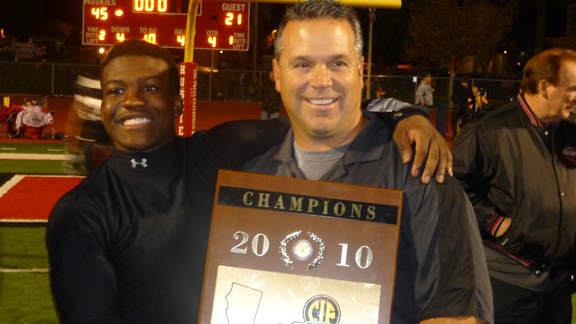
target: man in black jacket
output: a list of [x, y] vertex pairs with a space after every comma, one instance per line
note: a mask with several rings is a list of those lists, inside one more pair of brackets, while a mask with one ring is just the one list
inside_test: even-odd
[[461, 80], [461, 85], [455, 89], [454, 93], [451, 99], [456, 105], [452, 118], [452, 124], [453, 136], [455, 137], [458, 135], [459, 131], [470, 119], [469, 106], [472, 102], [474, 98], [474, 95], [469, 84], [469, 80], [467, 76], [463, 76]]
[[520, 92], [514, 101], [495, 108], [471, 123], [456, 139], [453, 147], [455, 176], [459, 179], [474, 207], [483, 237], [486, 256], [494, 295], [495, 323], [571, 323], [571, 302], [570, 271], [575, 270], [576, 240], [576, 135], [576, 127], [570, 113], [576, 104], [576, 52], [562, 49], [550, 49], [532, 58], [525, 67]]

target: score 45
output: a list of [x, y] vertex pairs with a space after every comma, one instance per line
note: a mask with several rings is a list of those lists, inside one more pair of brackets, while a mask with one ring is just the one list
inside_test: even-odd
[[[294, 263], [291, 259], [290, 254], [296, 259], [301, 261], [305, 261], [311, 258], [314, 253], [314, 246], [310, 241], [316, 243], [318, 249], [317, 256], [308, 266], [309, 271], [316, 268], [323, 262], [326, 248], [321, 238], [313, 233], [308, 232], [309, 239], [301, 237], [301, 230], [287, 235], [285, 238], [278, 243], [280, 257], [287, 267], [293, 268]], [[231, 248], [230, 253], [247, 255], [250, 249], [253, 254], [259, 257], [262, 257], [268, 254], [270, 246], [270, 240], [265, 234], [261, 233], [256, 234], [249, 244], [250, 236], [247, 232], [242, 231], [238, 231], [233, 234], [234, 241], [240, 241], [238, 244]], [[357, 267], [361, 269], [367, 269], [371, 266], [374, 257], [370, 246], [359, 246], [354, 254], [354, 262]], [[334, 265], [340, 267], [350, 267], [349, 260], [349, 243], [338, 243], [336, 250], [340, 250], [340, 261]], [[296, 240], [293, 244], [289, 242]]]

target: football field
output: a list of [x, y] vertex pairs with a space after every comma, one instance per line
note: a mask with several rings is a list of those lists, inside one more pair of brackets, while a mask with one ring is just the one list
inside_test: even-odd
[[51, 298], [48, 278], [49, 274], [49, 266], [44, 241], [47, 220], [52, 207], [63, 194], [78, 184], [84, 177], [66, 176], [61, 163], [65, 159], [63, 143], [32, 143], [20, 144], [16, 142], [0, 143], [0, 323], [59, 323]]

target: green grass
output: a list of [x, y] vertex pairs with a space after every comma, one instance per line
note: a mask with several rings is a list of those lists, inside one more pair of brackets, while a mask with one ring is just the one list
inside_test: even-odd
[[47, 254], [44, 242], [46, 227], [0, 227], [0, 268], [7, 268], [25, 269], [36, 268], [42, 268], [46, 269], [49, 268]]
[[[62, 161], [42, 160], [0, 160], [0, 169], [2, 173], [31, 174], [43, 174], [62, 175], [66, 174], [62, 166]], [[25, 154], [64, 154], [64, 143], [28, 143], [8, 142], [10, 143], [0, 143], [0, 153], [4, 153], [8, 154], [12, 153]]]
[[0, 286], [1, 290], [0, 295], [0, 323], [58, 323], [57, 316], [52, 303], [49, 286], [48, 273], [0, 273]]
[[64, 143], [28, 143], [8, 142], [6, 143], [0, 143], [0, 153], [30, 153], [43, 154], [41, 153], [50, 154], [64, 154]]
[[62, 166], [62, 161], [44, 161], [24, 160], [26, 161], [18, 160], [0, 160], [0, 169], [2, 173], [29, 174], [41, 174], [62, 175], [66, 174]]
[[[0, 272], [0, 319], [0, 323], [58, 323], [50, 293], [49, 284], [49, 275], [45, 272]], [[34, 228], [28, 227], [0, 227], [0, 268], [14, 270], [39, 269], [48, 270], [47, 254], [44, 243], [45, 227]]]

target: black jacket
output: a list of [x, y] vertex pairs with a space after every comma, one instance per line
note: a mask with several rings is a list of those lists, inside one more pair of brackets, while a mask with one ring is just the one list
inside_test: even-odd
[[474, 99], [474, 94], [469, 86], [460, 85], [459, 87], [455, 87], [454, 93], [451, 99], [453, 102], [457, 104], [457, 109], [454, 114], [454, 118], [460, 118], [468, 113], [470, 103], [469, 98], [472, 102]]
[[[532, 268], [534, 273], [538, 274], [552, 263], [560, 268], [574, 269], [574, 261], [576, 237], [576, 127], [571, 121], [563, 121], [557, 125], [545, 126], [532, 112], [524, 100], [523, 95], [519, 94], [516, 100], [496, 108], [472, 123], [457, 137], [452, 149], [454, 156], [454, 172], [474, 206], [476, 215], [484, 238], [489, 246], [518, 259], [524, 265]], [[504, 235], [496, 239], [495, 235], [503, 216], [512, 218], [511, 226]]]

